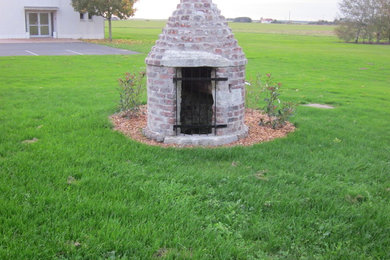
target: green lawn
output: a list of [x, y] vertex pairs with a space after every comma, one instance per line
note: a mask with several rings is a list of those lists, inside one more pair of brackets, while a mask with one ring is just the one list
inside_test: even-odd
[[[292, 119], [299, 130], [285, 138], [249, 147], [206, 149], [166, 149], [139, 144], [113, 131], [108, 116], [116, 111], [118, 98], [117, 79], [126, 72], [145, 69], [144, 58], [161, 31], [163, 22], [114, 22], [115, 45], [138, 51], [142, 54], [132, 56], [0, 57], [0, 259], [286, 259], [390, 259], [390, 46], [342, 44], [332, 35], [329, 27], [300, 27], [301, 34], [295, 26], [267, 27], [263, 25], [231, 24], [249, 60], [247, 78], [254, 78], [257, 73], [271, 73], [284, 84], [283, 99], [300, 103], [321, 103], [335, 105], [334, 111], [299, 106], [297, 116]], [[250, 88], [247, 105], [256, 108], [255, 97], [259, 90]], [[265, 172], [266, 178], [255, 178], [258, 172]], [[34, 138], [39, 140], [34, 143], [21, 143]], [[328, 31], [321, 36], [318, 31]]]

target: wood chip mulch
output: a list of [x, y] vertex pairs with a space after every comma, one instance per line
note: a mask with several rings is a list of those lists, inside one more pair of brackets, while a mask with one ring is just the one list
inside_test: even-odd
[[[267, 116], [262, 113], [261, 111], [247, 108], [246, 110], [245, 123], [249, 128], [249, 135], [245, 138], [233, 143], [227, 145], [223, 145], [223, 147], [241, 146], [251, 146], [260, 143], [270, 141], [276, 138], [281, 138], [287, 136], [287, 134], [295, 131], [294, 124], [288, 123], [283, 127], [279, 129], [273, 129], [267, 126], [259, 126], [260, 119], [267, 120]], [[126, 117], [124, 113], [118, 113], [109, 117], [114, 126], [114, 130], [118, 131], [136, 141], [149, 145], [164, 147], [182, 147], [177, 145], [170, 145], [154, 141], [147, 138], [142, 134], [142, 129], [147, 126], [147, 105], [141, 107], [139, 114], [130, 118]]]

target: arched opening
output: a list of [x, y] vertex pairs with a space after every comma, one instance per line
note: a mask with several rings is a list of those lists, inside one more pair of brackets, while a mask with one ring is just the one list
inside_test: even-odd
[[181, 72], [182, 76], [180, 111], [180, 118], [181, 128], [180, 133], [189, 135], [200, 134], [212, 134], [213, 116], [213, 108], [214, 104], [212, 79], [212, 68], [206, 67], [196, 67], [194, 68], [182, 68]]

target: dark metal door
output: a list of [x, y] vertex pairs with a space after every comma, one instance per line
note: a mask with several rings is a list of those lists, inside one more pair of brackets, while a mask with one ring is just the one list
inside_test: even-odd
[[176, 134], [182, 134], [193, 135], [197, 134], [202, 135], [206, 134], [211, 134], [213, 129], [216, 135], [216, 128], [228, 127], [225, 125], [217, 125], [216, 109], [217, 105], [216, 81], [226, 81], [228, 78], [218, 78], [212, 77], [212, 73], [213, 69], [209, 67], [198, 67], [194, 68], [181, 68], [181, 77], [176, 76], [174, 80], [176, 83], [176, 103], [177, 107], [176, 124], [174, 127]]

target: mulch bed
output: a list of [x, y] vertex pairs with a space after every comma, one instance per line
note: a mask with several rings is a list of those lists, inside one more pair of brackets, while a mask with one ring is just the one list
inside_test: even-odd
[[[288, 133], [295, 131], [294, 124], [288, 123], [280, 129], [273, 129], [267, 126], [259, 126], [260, 119], [267, 120], [267, 116], [262, 113], [261, 111], [247, 108], [246, 110], [245, 123], [249, 128], [249, 135], [245, 138], [233, 143], [227, 145], [223, 145], [224, 147], [241, 146], [251, 146], [260, 143], [270, 141], [276, 138], [281, 138], [287, 136]], [[147, 138], [142, 134], [142, 129], [147, 126], [147, 105], [141, 107], [139, 115], [128, 118], [125, 113], [119, 113], [109, 116], [112, 122], [115, 130], [120, 132], [134, 140], [145, 144], [163, 147], [182, 147], [177, 145], [170, 145], [154, 141]]]

